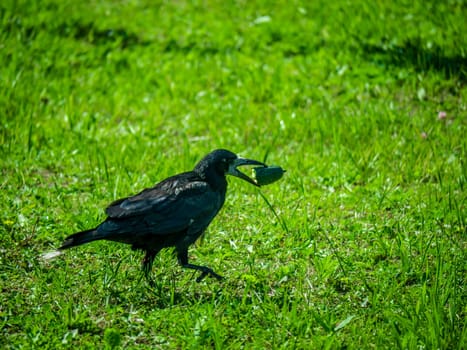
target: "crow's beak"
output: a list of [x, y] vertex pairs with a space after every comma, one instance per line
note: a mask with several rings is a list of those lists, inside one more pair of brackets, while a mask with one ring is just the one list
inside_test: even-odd
[[258, 165], [266, 167], [267, 165], [258, 161], [244, 158], [237, 158], [231, 163], [227, 172], [227, 174], [240, 178], [254, 185], [259, 187], [259, 186], [255, 181], [244, 174], [237, 169], [237, 167], [247, 165]]

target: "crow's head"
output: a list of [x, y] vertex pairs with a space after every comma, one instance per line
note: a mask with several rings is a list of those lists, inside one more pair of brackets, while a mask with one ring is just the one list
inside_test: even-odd
[[254, 160], [239, 157], [232, 152], [222, 149], [213, 151], [204, 157], [196, 166], [194, 170], [205, 177], [210, 177], [214, 175], [212, 172], [214, 172], [216, 176], [221, 176], [223, 177], [228, 174], [242, 179], [256, 186], [260, 186], [255, 181], [238, 170], [237, 167], [245, 165], [255, 165], [266, 166], [264, 163]]

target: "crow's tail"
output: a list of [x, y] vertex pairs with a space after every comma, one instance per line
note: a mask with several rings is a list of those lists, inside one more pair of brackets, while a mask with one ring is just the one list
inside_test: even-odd
[[98, 233], [97, 229], [89, 229], [91, 230], [87, 230], [73, 234], [67, 237], [63, 243], [61, 247], [58, 248], [58, 250], [62, 250], [77, 246], [93, 241], [98, 240], [103, 238], [102, 234]]

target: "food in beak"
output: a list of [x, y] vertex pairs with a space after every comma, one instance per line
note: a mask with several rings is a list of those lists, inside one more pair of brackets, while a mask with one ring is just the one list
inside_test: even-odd
[[274, 166], [258, 167], [254, 167], [252, 173], [256, 183], [260, 186], [267, 185], [275, 182], [279, 180], [283, 175], [286, 170], [285, 170], [279, 166], [272, 165]]

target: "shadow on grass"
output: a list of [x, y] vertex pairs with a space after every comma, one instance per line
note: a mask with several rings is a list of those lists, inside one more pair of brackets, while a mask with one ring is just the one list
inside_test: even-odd
[[447, 79], [456, 78], [465, 84], [467, 76], [467, 58], [459, 54], [451, 55], [446, 55], [445, 50], [438, 45], [434, 45], [429, 48], [425, 46], [419, 38], [407, 40], [400, 45], [381, 44], [377, 45], [361, 43], [361, 46], [365, 54], [373, 56], [378, 60], [384, 63], [392, 65], [405, 67], [409, 66], [414, 68], [417, 72], [432, 71], [436, 71], [442, 73]]
[[77, 40], [84, 40], [94, 45], [117, 44], [122, 49], [137, 46], [147, 46], [149, 42], [141, 39], [140, 37], [135, 34], [130, 32], [123, 28], [110, 28], [100, 29], [96, 27], [94, 23], [91, 22], [87, 23], [82, 23], [78, 21], [72, 21], [70, 22], [62, 22], [55, 30], [58, 35], [66, 37], [72, 37]]
[[150, 41], [144, 40], [137, 35], [121, 27], [111, 28], [98, 28], [94, 22], [83, 22], [76, 20], [64, 20], [53, 25], [48, 22], [39, 23], [32, 26], [24, 26], [20, 20], [12, 18], [4, 25], [3, 30], [7, 33], [21, 32], [23, 41], [27, 41], [34, 40], [39, 32], [48, 32], [51, 34], [66, 38], [72, 38], [81, 41], [85, 41], [93, 45], [107, 45], [116, 46], [122, 49], [138, 46], [146, 46], [150, 44]]
[[178, 306], [185, 306], [211, 303], [222, 295], [223, 285], [213, 287], [208, 290], [203, 286], [199, 286], [199, 290], [194, 290], [177, 280], [172, 283], [167, 281], [158, 283], [151, 287], [145, 282], [140, 283], [125, 287], [120, 286], [118, 287], [113, 286], [107, 289], [108, 300], [110, 304], [123, 306], [132, 304], [145, 309], [152, 310], [161, 310]]

